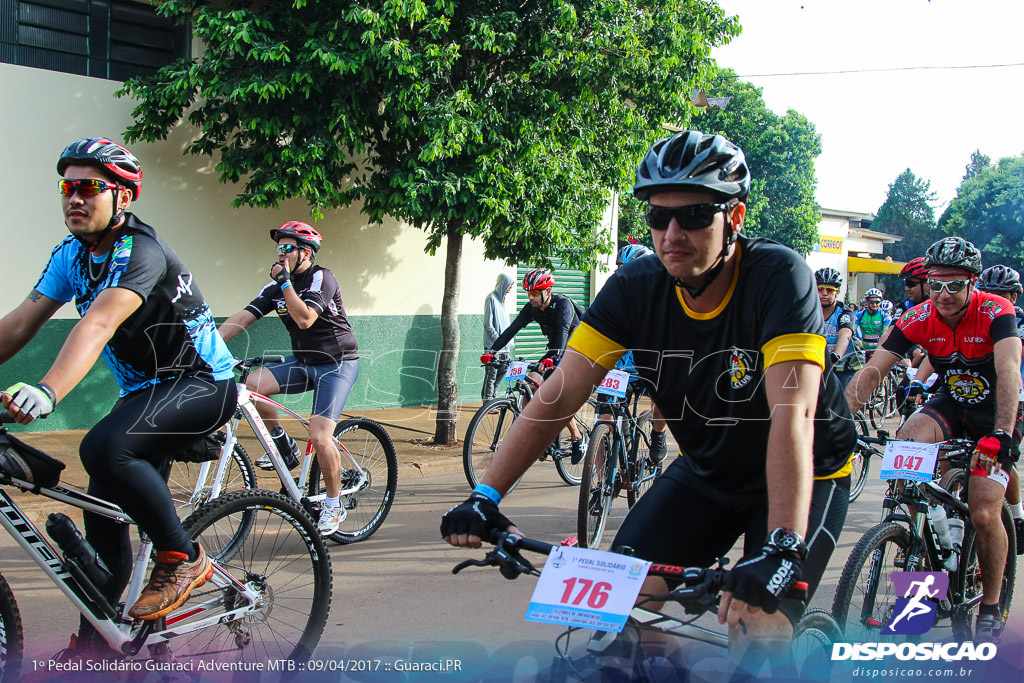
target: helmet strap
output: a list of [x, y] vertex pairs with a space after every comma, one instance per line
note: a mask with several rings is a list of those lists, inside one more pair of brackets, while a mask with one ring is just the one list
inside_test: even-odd
[[111, 191], [113, 200], [112, 207], [112, 215], [107, 225], [98, 235], [94, 241], [90, 241], [79, 235], [74, 235], [91, 253], [96, 250], [113, 228], [121, 222], [125, 214], [125, 210], [117, 211], [118, 203], [118, 193], [121, 189], [120, 186], [115, 185]]
[[974, 289], [974, 278], [972, 277], [967, 289], [967, 297], [964, 304], [959, 308], [955, 315], [960, 315], [966, 310], [970, 303], [972, 294]]
[[731, 245], [736, 242], [738, 235], [732, 229], [732, 223], [726, 212], [725, 230], [723, 237], [723, 247], [714, 264], [700, 276], [700, 285], [690, 285], [678, 277], [675, 281], [676, 285], [685, 290], [694, 299], [698, 298], [717, 277], [722, 271]]

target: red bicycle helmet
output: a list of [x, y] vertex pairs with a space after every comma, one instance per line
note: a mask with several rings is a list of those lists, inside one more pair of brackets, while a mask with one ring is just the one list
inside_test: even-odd
[[905, 279], [917, 279], [923, 281], [928, 279], [928, 270], [925, 265], [925, 257], [918, 257], [908, 261], [901, 271], [899, 276]]
[[556, 282], [549, 269], [533, 269], [526, 274], [523, 281], [523, 290], [530, 291], [551, 289]]
[[299, 244], [307, 246], [316, 254], [322, 246], [322, 238], [321, 234], [309, 225], [305, 223], [297, 221], [287, 221], [279, 227], [271, 230], [270, 235], [273, 241], [277, 242], [283, 237], [288, 237], [292, 238]]
[[62, 153], [57, 163], [57, 173], [63, 175], [68, 166], [78, 164], [96, 166], [111, 174], [115, 180], [126, 187], [132, 194], [133, 201], [141, 195], [142, 168], [139, 160], [125, 147], [106, 138], [98, 137], [85, 137], [69, 144]]

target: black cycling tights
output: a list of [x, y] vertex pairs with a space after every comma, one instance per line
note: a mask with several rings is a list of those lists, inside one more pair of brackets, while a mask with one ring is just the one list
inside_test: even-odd
[[[219, 428], [232, 416], [237, 404], [237, 389], [234, 380], [213, 381], [194, 377], [187, 377], [163, 382], [120, 399], [108, 415], [93, 427], [81, 442], [79, 455], [90, 478], [88, 494], [116, 503], [148, 534], [157, 550], [170, 550], [192, 554], [194, 546], [182, 527], [161, 469], [169, 456]], [[85, 535], [113, 574], [113, 578], [103, 589], [104, 594], [115, 606], [130, 578], [133, 556], [129, 526], [86, 511], [84, 515]]]

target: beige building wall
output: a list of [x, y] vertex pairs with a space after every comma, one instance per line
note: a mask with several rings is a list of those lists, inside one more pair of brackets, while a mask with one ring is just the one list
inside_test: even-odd
[[[244, 306], [265, 282], [274, 254], [268, 231], [286, 220], [311, 221], [326, 239], [317, 261], [335, 273], [350, 315], [439, 315], [444, 279], [444, 244], [433, 257], [424, 253], [425, 232], [390, 219], [380, 226], [370, 225], [356, 207], [326, 212], [324, 220], [314, 222], [304, 201], [290, 201], [275, 210], [230, 207], [240, 186], [220, 184], [211, 159], [181, 154], [188, 141], [188, 126], [178, 127], [165, 142], [128, 144], [144, 166], [142, 196], [130, 209], [157, 229], [188, 264], [217, 316], [227, 316]], [[10, 287], [0, 315], [12, 309], [26, 295], [46, 263], [52, 248], [68, 234], [61, 215], [55, 163], [66, 143], [84, 136], [102, 135], [123, 143], [123, 132], [131, 122], [132, 101], [113, 97], [121, 83], [0, 63], [0, 128], [6, 132], [4, 161], [0, 166], [0, 180], [9, 191], [0, 230], [9, 255], [5, 270]], [[484, 259], [482, 243], [467, 240], [463, 248], [461, 314], [481, 314], [484, 300], [502, 269], [514, 275], [515, 268]], [[77, 318], [72, 306], [63, 307], [58, 317]]]

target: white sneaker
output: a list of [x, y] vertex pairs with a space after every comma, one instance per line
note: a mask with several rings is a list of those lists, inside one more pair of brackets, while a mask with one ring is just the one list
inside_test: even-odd
[[321, 506], [320, 517], [318, 523], [318, 529], [322, 536], [329, 536], [337, 532], [341, 523], [346, 519], [347, 512], [343, 506], [335, 507], [324, 504]]

